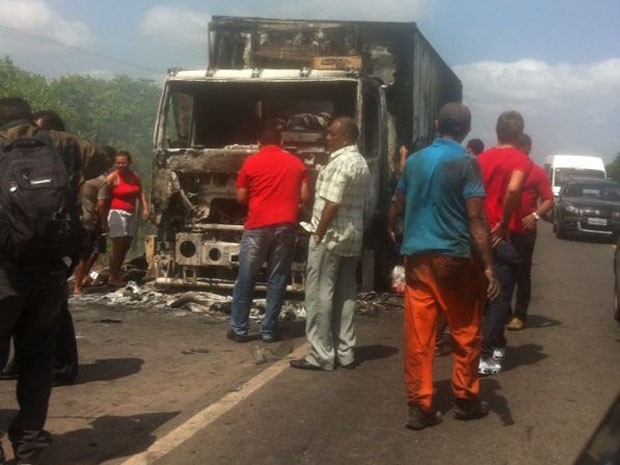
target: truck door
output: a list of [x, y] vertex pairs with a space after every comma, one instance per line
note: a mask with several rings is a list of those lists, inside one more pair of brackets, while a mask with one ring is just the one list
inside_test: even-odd
[[374, 80], [370, 79], [364, 79], [362, 87], [362, 102], [359, 147], [368, 164], [371, 176], [371, 185], [366, 207], [366, 227], [374, 220], [382, 207], [382, 197], [386, 189], [387, 173], [387, 117], [384, 87]]
[[387, 114], [384, 87], [375, 80], [365, 78], [362, 83], [361, 92], [360, 137], [359, 144], [360, 150], [366, 159], [371, 175], [370, 191], [366, 201], [365, 212], [365, 243], [361, 263], [361, 289], [367, 291], [384, 287], [376, 280], [382, 276], [376, 275], [383, 244], [387, 236], [386, 230], [387, 204], [385, 200], [387, 189], [387, 179], [388, 175], [387, 164], [388, 151], [387, 146]]

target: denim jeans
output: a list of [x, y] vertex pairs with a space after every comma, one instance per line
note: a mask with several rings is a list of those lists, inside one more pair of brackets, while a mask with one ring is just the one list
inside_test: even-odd
[[500, 295], [493, 301], [488, 302], [485, 313], [482, 326], [482, 332], [483, 340], [481, 357], [487, 358], [491, 356], [494, 347], [502, 348], [506, 346], [506, 340], [504, 334], [504, 326], [510, 314], [512, 296], [515, 286], [516, 274], [520, 265], [521, 261], [515, 246], [510, 241], [503, 241], [494, 249], [496, 273], [500, 286]]
[[294, 254], [296, 237], [296, 226], [291, 224], [281, 224], [266, 227], [244, 230], [240, 246], [238, 277], [234, 287], [231, 313], [230, 326], [233, 332], [238, 335], [247, 335], [249, 327], [249, 315], [253, 299], [253, 293], [257, 274], [265, 262], [267, 263], [267, 274], [266, 307], [265, 314], [260, 330], [263, 338], [272, 338], [277, 328], [278, 319], [282, 306]]

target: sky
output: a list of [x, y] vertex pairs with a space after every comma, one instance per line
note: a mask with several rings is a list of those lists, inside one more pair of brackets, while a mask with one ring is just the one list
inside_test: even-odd
[[272, 18], [318, 19], [416, 22], [422, 32], [463, 83], [463, 101], [472, 111], [472, 130], [469, 136], [481, 138], [487, 147], [496, 144], [494, 128], [499, 113], [515, 109], [524, 115], [527, 131], [534, 141], [533, 158], [541, 164], [549, 154], [567, 153], [603, 156], [610, 163], [620, 151], [620, 0], [383, 0], [302, 0], [296, 3], [277, 0], [105, 0], [0, 0], [0, 56], [10, 56], [16, 65], [26, 70], [54, 78], [64, 74], [77, 73], [106, 78], [118, 74], [162, 82], [169, 67], [204, 68], [207, 64], [207, 23], [212, 15], [254, 16]]

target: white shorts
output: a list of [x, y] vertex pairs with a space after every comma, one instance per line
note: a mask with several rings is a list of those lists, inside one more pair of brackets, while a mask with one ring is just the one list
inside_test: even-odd
[[133, 237], [136, 235], [138, 223], [138, 218], [136, 212], [131, 213], [123, 210], [111, 209], [108, 216], [109, 237], [113, 238], [118, 237]]

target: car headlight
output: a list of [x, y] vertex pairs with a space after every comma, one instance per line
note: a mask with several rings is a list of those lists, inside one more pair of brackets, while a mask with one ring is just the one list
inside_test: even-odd
[[612, 212], [612, 219], [616, 220], [620, 220], [620, 211], [616, 211]]
[[564, 209], [567, 213], [576, 214], [580, 214], [580, 209], [577, 207], [573, 205], [566, 205], [565, 207], [564, 205]]

